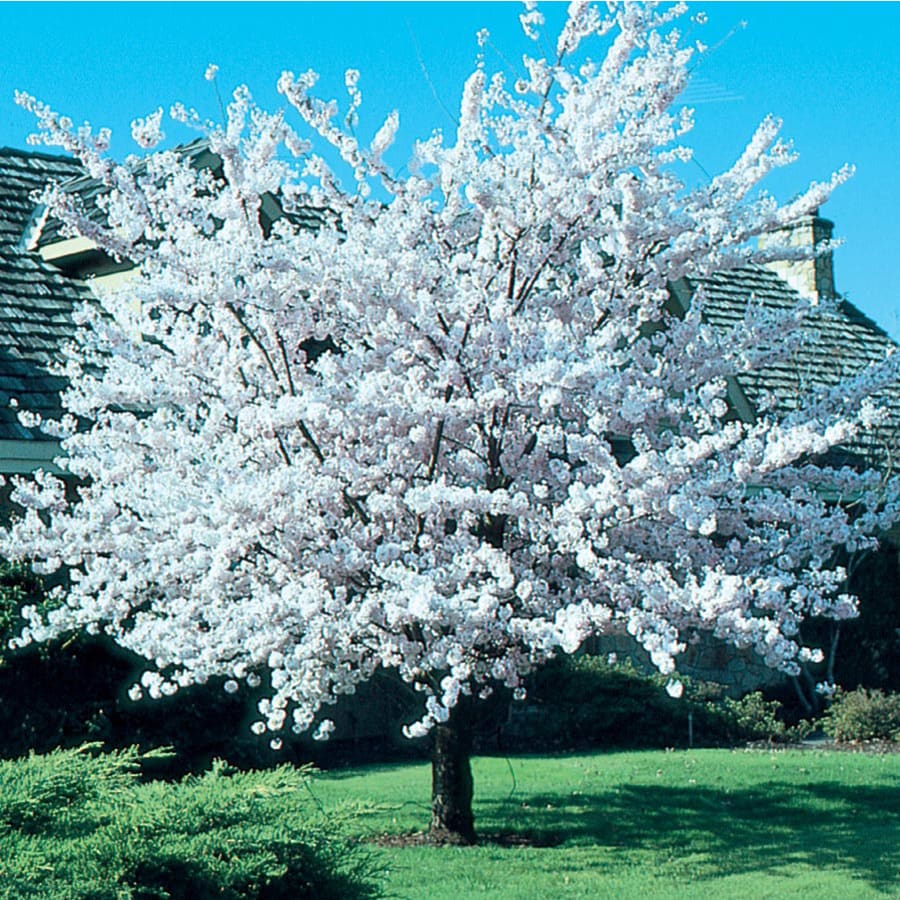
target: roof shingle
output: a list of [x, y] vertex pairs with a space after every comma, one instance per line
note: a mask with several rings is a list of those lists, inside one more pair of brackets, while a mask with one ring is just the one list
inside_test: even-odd
[[[796, 409], [801, 398], [819, 389], [834, 387], [845, 379], [862, 372], [867, 366], [884, 358], [896, 345], [887, 333], [849, 302], [839, 299], [835, 305], [825, 304], [813, 309], [807, 318], [801, 340], [791, 358], [767, 365], [751, 374], [739, 375], [736, 380], [746, 399], [756, 408], [766, 393], [774, 395], [781, 410]], [[725, 331], [741, 327], [748, 308], [753, 303], [767, 309], [787, 311], [801, 303], [801, 296], [775, 273], [762, 267], [746, 267], [687, 281], [690, 293], [701, 285], [705, 296], [704, 317], [712, 325]], [[865, 463], [885, 466], [900, 458], [900, 391], [892, 390], [877, 396], [889, 411], [887, 422], [845, 448]]]
[[25, 428], [18, 422], [16, 410], [10, 407], [10, 400], [16, 400], [18, 408], [54, 418], [62, 413], [59, 395], [65, 381], [50, 371], [50, 367], [59, 361], [61, 347], [74, 337], [73, 308], [91, 297], [89, 289], [81, 282], [65, 277], [56, 269], [22, 246], [22, 239], [35, 211], [34, 195], [52, 180], [64, 181], [81, 174], [80, 166], [72, 160], [2, 148], [0, 152], [0, 440], [50, 440], [37, 429]]

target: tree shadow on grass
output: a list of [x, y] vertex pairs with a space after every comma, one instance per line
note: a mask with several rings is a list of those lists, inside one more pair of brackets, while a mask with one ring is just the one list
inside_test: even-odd
[[834, 781], [811, 781], [803, 785], [774, 781], [748, 789], [718, 789], [656, 785], [624, 785], [607, 791], [531, 795], [525, 800], [484, 804], [478, 818], [490, 833], [492, 822], [509, 821], [513, 812], [518, 832], [529, 835], [536, 844], [590, 845], [655, 852], [674, 860], [690, 857], [695, 877], [710, 879], [751, 872], [775, 871], [795, 864], [846, 871], [880, 889], [896, 888], [900, 880], [900, 787], [850, 787]]

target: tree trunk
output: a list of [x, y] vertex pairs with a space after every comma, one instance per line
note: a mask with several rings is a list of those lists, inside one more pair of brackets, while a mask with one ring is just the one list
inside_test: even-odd
[[433, 727], [432, 779], [432, 816], [429, 834], [433, 841], [441, 843], [472, 844], [476, 840], [472, 808], [473, 792], [473, 781], [470, 763], [472, 747], [472, 735], [468, 698], [460, 698], [458, 705], [454, 708], [448, 721]]

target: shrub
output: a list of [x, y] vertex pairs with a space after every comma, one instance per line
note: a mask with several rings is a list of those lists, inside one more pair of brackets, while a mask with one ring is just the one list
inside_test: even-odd
[[359, 900], [376, 896], [371, 859], [362, 848], [346, 839], [340, 812], [327, 818], [310, 803], [309, 772], [284, 766], [264, 772], [237, 773], [218, 763], [202, 776], [191, 776], [178, 783], [138, 781], [141, 758], [134, 749], [105, 754], [96, 754], [96, 744], [0, 764], [0, 899], [5, 900], [165, 900], [313, 900]]
[[248, 765], [275, 762], [275, 755], [264, 751], [265, 746], [239, 724], [251, 713], [245, 697], [234, 697], [223, 692], [221, 678], [203, 686], [194, 686], [162, 701], [136, 704], [129, 700], [124, 691], [142, 667], [142, 661], [128, 655], [102, 636], [77, 635], [16, 651], [8, 651], [8, 641], [22, 629], [21, 607], [26, 604], [46, 609], [48, 602], [42, 580], [26, 565], [0, 562], [0, 717], [0, 757], [19, 757], [31, 751], [46, 752], [55, 747], [75, 747], [98, 739], [113, 747], [172, 745], [176, 752], [164, 762], [157, 759], [156, 768], [170, 777], [207, 768], [214, 757], [226, 755]]
[[781, 742], [801, 740], [813, 730], [813, 724], [805, 719], [790, 727], [779, 716], [783, 708], [779, 701], [766, 699], [761, 691], [754, 691], [738, 699], [726, 697], [704, 703], [702, 711], [707, 727], [724, 737], [729, 744], [744, 741], [760, 741]]
[[900, 636], [896, 629], [900, 604], [900, 547], [896, 538], [880, 541], [881, 547], [878, 551], [866, 553], [860, 564], [847, 560], [851, 574], [848, 592], [861, 598], [859, 618], [840, 622], [841, 635], [835, 666], [835, 675], [838, 682], [850, 688], [862, 687], [879, 688], [884, 691], [900, 690]]
[[824, 730], [838, 741], [845, 742], [871, 740], [900, 740], [900, 694], [887, 694], [877, 689], [870, 690], [860, 688], [852, 691], [837, 691], [823, 718]]
[[25, 564], [0, 561], [0, 663], [6, 658], [8, 652], [7, 645], [9, 640], [19, 629], [23, 623], [19, 611], [24, 604], [40, 604], [44, 598], [44, 588], [41, 579]]
[[130, 787], [139, 769], [139, 760], [134, 752], [117, 752], [105, 755], [92, 755], [99, 747], [95, 744], [87, 744], [75, 751], [56, 751], [45, 756], [33, 754], [19, 761], [0, 761], [0, 829], [17, 831], [26, 834], [61, 834], [76, 833], [90, 828], [100, 808], [111, 804]]
[[626, 748], [686, 746], [692, 736], [695, 746], [729, 745], [747, 741], [789, 741], [804, 737], [813, 727], [805, 721], [789, 729], [780, 717], [781, 703], [766, 699], [761, 692], [753, 692], [739, 699], [727, 698], [721, 685], [680, 677], [685, 686], [683, 698], [673, 699], [665, 690], [669, 677], [640, 671], [629, 661], [611, 664], [601, 657], [586, 655], [556, 660], [533, 676], [525, 707], [513, 706], [511, 720], [505, 731], [505, 747], [555, 749], [584, 748]]
[[337, 761], [365, 761], [426, 753], [425, 741], [411, 742], [401, 737], [400, 725], [416, 717], [420, 697], [390, 673], [380, 673], [336, 709], [339, 736], [324, 747], [307, 736], [286, 736], [284, 753], [270, 752], [267, 742], [251, 734], [249, 725], [258, 715], [253, 692], [225, 693], [222, 678], [184, 688], [172, 697], [134, 703], [125, 691], [146, 665], [140, 658], [131, 656], [104, 637], [81, 634], [15, 651], [7, 650], [8, 641], [25, 625], [19, 612], [24, 603], [45, 609], [48, 603], [43, 583], [26, 565], [0, 562], [0, 730], [0, 757], [19, 757], [31, 751], [46, 752], [57, 747], [76, 747], [91, 741], [102, 741], [106, 747], [172, 747], [173, 755], [154, 763], [154, 773], [169, 778], [207, 769], [214, 758], [225, 758], [242, 768], [271, 767], [286, 759], [332, 765]]
[[511, 720], [505, 731], [504, 742], [508, 745], [549, 749], [566, 749], [584, 747], [623, 747], [636, 748], [680, 745], [686, 743], [688, 732], [688, 710], [685, 704], [669, 696], [664, 689], [668, 679], [658, 675], [640, 672], [630, 662], [611, 664], [599, 656], [585, 655], [573, 658], [561, 657], [535, 673], [529, 685], [528, 698], [524, 706], [514, 702], [511, 708]]

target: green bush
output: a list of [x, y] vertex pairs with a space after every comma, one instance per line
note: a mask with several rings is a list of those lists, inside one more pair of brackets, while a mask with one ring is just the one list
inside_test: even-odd
[[686, 743], [688, 734], [688, 710], [685, 704], [669, 696], [665, 691], [666, 677], [639, 672], [631, 663], [611, 664], [599, 656], [560, 657], [535, 673], [528, 686], [528, 698], [524, 706], [514, 702], [511, 708], [511, 721], [507, 729], [506, 743], [514, 748], [569, 749], [582, 747], [629, 748], [676, 746]]
[[267, 768], [288, 760], [330, 765], [349, 761], [362, 762], [427, 753], [427, 741], [409, 742], [401, 736], [401, 724], [417, 717], [422, 698], [392, 673], [381, 672], [335, 710], [338, 738], [323, 745], [306, 736], [285, 735], [285, 750], [276, 753], [250, 731], [250, 724], [258, 715], [252, 690], [229, 694], [223, 690], [224, 677], [181, 689], [175, 696], [135, 703], [127, 697], [127, 689], [145, 667], [145, 662], [121, 649], [105, 636], [68, 635], [58, 640], [12, 652], [7, 649], [9, 639], [19, 633], [24, 623], [19, 612], [24, 603], [45, 609], [48, 602], [42, 581], [25, 565], [0, 562], [0, 723], [0, 758], [20, 757], [31, 751], [46, 752], [57, 747], [76, 747], [88, 741], [102, 741], [106, 747], [139, 746], [144, 749], [167, 745], [175, 751], [168, 759], [155, 761], [153, 773], [170, 779], [206, 769], [214, 758], [225, 758], [241, 768]]
[[138, 781], [141, 758], [134, 749], [99, 755], [94, 744], [82, 748], [0, 762], [0, 899], [7, 900], [209, 900], [361, 900], [375, 896], [373, 863], [363, 848], [345, 838], [347, 812], [326, 817], [312, 802], [308, 771], [284, 766], [264, 772], [237, 773], [218, 763], [202, 776], [191, 776], [178, 783]]
[[776, 700], [767, 700], [761, 691], [754, 691], [738, 699], [726, 697], [703, 704], [702, 718], [708, 728], [724, 737], [728, 742], [755, 741], [785, 742], [800, 740], [807, 736], [814, 728], [811, 722], [803, 720], [790, 727], [780, 718], [781, 704]]
[[19, 757], [31, 751], [45, 752], [57, 747], [77, 747], [88, 741], [103, 741], [106, 746], [151, 748], [165, 744], [173, 746], [176, 754], [156, 762], [156, 770], [171, 777], [207, 768], [213, 758], [225, 756], [250, 768], [283, 760], [267, 750], [266, 744], [253, 737], [242, 722], [252, 714], [246, 697], [225, 694], [221, 679], [182, 690], [175, 697], [135, 704], [127, 698], [126, 689], [144, 667], [142, 661], [117, 647], [108, 639], [80, 634], [10, 652], [8, 642], [24, 625], [19, 609], [26, 604], [46, 608], [48, 602], [42, 580], [26, 565], [0, 562], [0, 705], [0, 757]]
[[683, 747], [692, 739], [695, 746], [731, 745], [747, 741], [790, 741], [804, 737], [812, 728], [806, 721], [789, 729], [779, 717], [780, 702], [765, 699], [761, 692], [753, 692], [737, 700], [725, 696], [723, 686], [683, 678], [684, 696], [675, 700], [665, 691], [669, 678], [655, 673], [641, 672], [631, 662], [611, 663], [596, 655], [558, 659], [533, 676], [524, 707], [512, 706], [511, 724], [506, 729], [507, 749], [641, 748]]
[[900, 694], [887, 694], [877, 689], [869, 690], [861, 688], [851, 691], [837, 691], [823, 719], [824, 730], [837, 741], [846, 742], [872, 740], [900, 740]]
[[0, 561], [0, 662], [6, 659], [8, 652], [8, 642], [19, 630], [23, 624], [19, 611], [24, 604], [40, 604], [44, 599], [44, 587], [41, 579], [25, 564]]

